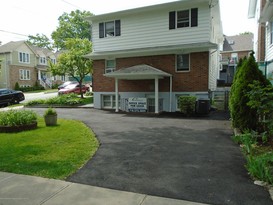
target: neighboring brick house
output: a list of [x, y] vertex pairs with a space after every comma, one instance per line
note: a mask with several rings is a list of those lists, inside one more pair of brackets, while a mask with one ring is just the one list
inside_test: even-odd
[[178, 110], [177, 102], [180, 95], [193, 95], [199, 98], [208, 98], [208, 91], [216, 89], [216, 82], [219, 72], [219, 54], [218, 45], [223, 42], [223, 37], [220, 17], [219, 2], [216, 0], [202, 0], [198, 1], [186, 0], [182, 0], [173, 2], [94, 16], [90, 17], [89, 20], [92, 24], [92, 39], [93, 51], [86, 56], [93, 60], [93, 79], [94, 107], [100, 109], [110, 109], [130, 111], [145, 111], [157, 113], [161, 111], [174, 112]]
[[223, 85], [224, 86], [230, 86], [233, 81], [234, 75], [236, 71], [237, 64], [240, 58], [248, 57], [249, 55], [253, 50], [253, 34], [249, 33], [251, 34], [244, 34], [233, 36], [224, 36], [223, 51], [220, 52], [221, 56], [221, 65], [219, 78], [218, 85], [219, 86]]
[[[46, 88], [51, 87], [52, 83], [52, 78], [48, 69], [48, 60], [50, 60], [54, 63], [56, 63], [56, 55], [52, 51], [34, 46], [29, 45], [26, 41], [18, 41], [16, 42], [10, 42], [1, 46], [0, 47], [0, 59], [2, 60], [1, 64], [0, 77], [0, 88], [14, 88], [17, 81], [20, 87], [29, 87], [33, 86], [38, 83]], [[54, 83], [65, 81], [65, 79], [61, 79], [63, 77], [58, 77], [59, 79], [55, 79]]]
[[256, 32], [254, 35], [254, 50], [261, 69], [265, 74], [269, 80], [273, 83], [273, 0], [249, 0], [249, 4], [248, 17], [251, 18], [255, 18], [257, 21]]

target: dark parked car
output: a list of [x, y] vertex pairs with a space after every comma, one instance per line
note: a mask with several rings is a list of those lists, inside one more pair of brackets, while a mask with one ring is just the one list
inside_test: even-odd
[[65, 82], [62, 84], [58, 86], [58, 90], [65, 88], [67, 85], [74, 84], [78, 84], [78, 82], [72, 81], [68, 81], [66, 82]]
[[[62, 89], [61, 88], [58, 92], [59, 96], [61, 94], [66, 94], [73, 93], [80, 94], [80, 85], [78, 84], [72, 84], [68, 85]], [[84, 85], [82, 85], [82, 93], [86, 93], [89, 89], [90, 88]]]
[[24, 95], [21, 91], [17, 91], [9, 89], [0, 89], [0, 106], [2, 106], [6, 105], [19, 103], [21, 101], [25, 100], [25, 96]]

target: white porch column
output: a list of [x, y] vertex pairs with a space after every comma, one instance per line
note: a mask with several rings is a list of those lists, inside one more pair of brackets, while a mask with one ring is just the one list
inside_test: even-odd
[[169, 97], [170, 101], [169, 104], [170, 102], [169, 107], [169, 112], [172, 112], [172, 76], [170, 76], [170, 92], [169, 90], [170, 96]]
[[155, 113], [159, 113], [159, 90], [158, 81], [158, 77], [156, 77], [155, 80]]
[[41, 80], [41, 72], [42, 71], [38, 70], [38, 80]]
[[118, 87], [118, 78], [115, 78], [115, 97], [116, 105], [115, 112], [119, 112], [119, 102]]

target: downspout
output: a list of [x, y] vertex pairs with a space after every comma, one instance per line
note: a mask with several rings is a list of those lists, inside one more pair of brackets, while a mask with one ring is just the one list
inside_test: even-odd
[[169, 94], [170, 92], [169, 97], [169, 102], [170, 100], [169, 104], [170, 102], [169, 107], [169, 112], [172, 112], [172, 76], [170, 76], [170, 90]]

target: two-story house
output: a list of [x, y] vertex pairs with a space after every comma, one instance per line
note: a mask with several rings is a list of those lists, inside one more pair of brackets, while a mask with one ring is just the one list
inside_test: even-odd
[[250, 33], [248, 34], [244, 34], [233, 36], [224, 36], [223, 50], [221, 52], [220, 50], [221, 58], [221, 63], [219, 79], [218, 84], [219, 86], [223, 85], [224, 86], [230, 86], [233, 81], [234, 76], [236, 71], [237, 64], [239, 60], [239, 59], [243, 59], [244, 57], [248, 57], [253, 50], [253, 35], [254, 34]]
[[249, 0], [249, 4], [248, 17], [251, 18], [255, 18], [257, 21], [256, 33], [254, 35], [254, 50], [256, 54], [257, 61], [259, 62], [260, 68], [265, 74], [269, 80], [273, 83], [273, 0]]
[[[10, 42], [1, 46], [0, 47], [1, 70], [0, 71], [0, 88], [14, 88], [17, 81], [20, 87], [30, 87], [35, 85], [38, 83], [46, 88], [51, 87], [52, 83], [52, 78], [48, 69], [48, 62], [49, 60], [54, 63], [56, 63], [56, 55], [52, 51], [34, 46], [29, 45], [26, 41], [18, 41], [14, 42]], [[63, 77], [59, 77], [57, 80], [63, 81], [66, 79], [60, 79]]]
[[93, 79], [94, 107], [100, 109], [110, 109], [130, 111], [144, 111], [157, 113], [161, 111], [174, 112], [178, 110], [178, 97], [182, 95], [194, 95], [200, 98], [208, 98], [208, 91], [216, 89], [216, 83], [219, 73], [219, 53], [218, 44], [223, 42], [222, 27], [220, 17], [219, 0], [182, 0], [173, 2], [93, 16], [88, 19], [92, 24], [92, 42], [93, 48], [92, 53], [85, 56], [93, 60]]

